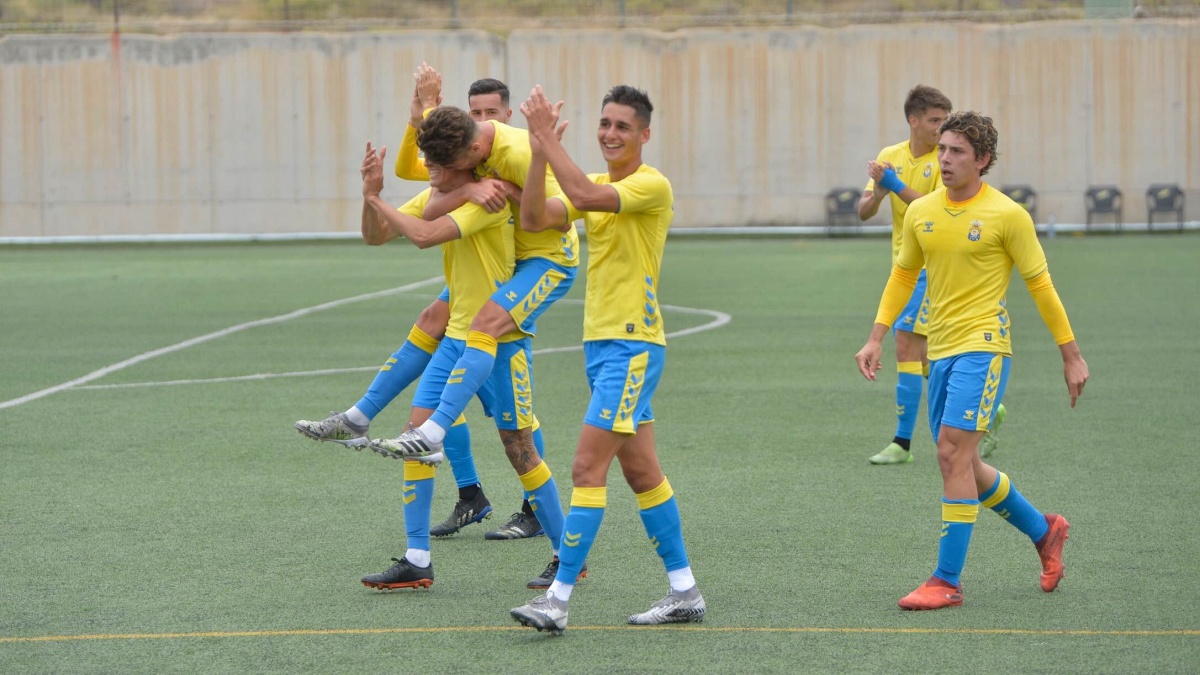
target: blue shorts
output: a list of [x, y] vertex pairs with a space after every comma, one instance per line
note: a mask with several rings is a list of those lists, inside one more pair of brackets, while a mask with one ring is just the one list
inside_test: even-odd
[[893, 324], [893, 331], [911, 332], [923, 336], [927, 335], [930, 304], [926, 292], [926, 272], [923, 268], [919, 274], [916, 285], [908, 302]]
[[1006, 386], [1012, 357], [985, 352], [971, 352], [931, 361], [927, 396], [930, 427], [935, 444], [942, 425], [970, 431], [986, 431], [990, 426], [994, 410], [1000, 405]]
[[536, 319], [556, 301], [566, 295], [572, 286], [577, 274], [577, 267], [566, 267], [544, 258], [532, 258], [517, 261], [513, 276], [491, 296], [491, 300], [500, 305], [513, 317], [514, 321], [527, 336], [536, 335]]
[[600, 340], [584, 342], [586, 371], [591, 397], [584, 421], [588, 425], [624, 434], [635, 434], [639, 424], [654, 421], [650, 403], [661, 377], [665, 360], [665, 346], [641, 341], [617, 340]]
[[[528, 429], [533, 427], [533, 377], [529, 337], [515, 341], [498, 344], [495, 364], [491, 374], [476, 394], [486, 415], [493, 418], [498, 429], [507, 430]], [[442, 339], [421, 377], [412, 402], [414, 408], [438, 409], [441, 400], [441, 395], [455, 365], [465, 350], [466, 341], [447, 337]]]
[[445, 286], [442, 291], [438, 296], [437, 299], [448, 304], [450, 299], [450, 292], [448, 286]]

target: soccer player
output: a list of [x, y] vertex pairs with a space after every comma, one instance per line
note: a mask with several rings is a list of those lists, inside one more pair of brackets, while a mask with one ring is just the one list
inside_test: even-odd
[[[912, 201], [941, 187], [941, 177], [936, 155], [939, 127], [953, 108], [950, 100], [938, 89], [918, 84], [908, 93], [904, 105], [904, 113], [910, 129], [910, 139], [881, 149], [876, 160], [867, 163], [869, 179], [858, 206], [860, 220], [867, 220], [875, 215], [885, 200], [890, 203], [892, 214], [892, 259], [893, 265], [900, 247], [902, 226], [906, 210]], [[878, 465], [912, 463], [911, 440], [918, 416], [927, 359], [926, 355], [929, 306], [925, 299], [926, 277], [922, 270], [912, 295], [895, 322], [893, 330], [898, 373], [896, 392], [897, 428], [893, 440], [881, 451], [869, 458], [869, 462]], [[995, 436], [990, 436], [984, 447], [986, 457], [994, 448]], [[997, 430], [1005, 412], [1002, 408], [996, 415]]]
[[[453, 369], [455, 375], [446, 386], [436, 410], [425, 423], [394, 438], [372, 440], [372, 449], [399, 457], [420, 457], [444, 452], [454, 461], [450, 446], [443, 446], [454, 423], [497, 363], [496, 343], [500, 337], [518, 330], [532, 337], [536, 332], [536, 319], [570, 289], [578, 271], [578, 235], [573, 222], [555, 228], [536, 232], [518, 231], [515, 238], [517, 264], [513, 278], [495, 291], [472, 321], [464, 352]], [[493, 121], [476, 122], [464, 113], [460, 115], [431, 115], [424, 120], [421, 131], [427, 161], [484, 175], [494, 175], [523, 187], [529, 170], [531, 154], [527, 131]], [[543, 576], [530, 582], [532, 588], [548, 587], [559, 564], [554, 559]], [[526, 443], [522, 436], [505, 440], [508, 454], [521, 453]], [[546, 177], [547, 189], [556, 194], [559, 188], [551, 175]]]
[[[420, 376], [445, 333], [449, 317], [449, 290], [444, 288], [440, 296], [420, 313], [405, 343], [388, 358], [359, 402], [347, 410], [319, 421], [299, 420], [295, 426], [303, 434], [315, 440], [329, 441], [360, 449], [368, 444], [369, 424], [396, 396]], [[450, 515], [430, 531], [433, 537], [451, 536], [467, 525], [489, 518], [493, 509], [483, 490], [472, 455], [469, 426], [463, 416], [453, 426], [445, 441], [460, 494]], [[418, 153], [417, 134], [425, 112], [441, 104], [441, 75], [424, 61], [414, 75], [415, 84], [408, 123], [395, 166], [396, 175], [407, 180], [429, 182], [429, 173]], [[506, 85], [498, 80], [487, 78], [473, 82], [468, 91], [471, 116], [477, 120], [495, 119], [506, 123], [511, 116]], [[491, 211], [508, 210], [508, 200], [498, 181], [483, 179], [477, 181], [467, 181], [453, 190], [433, 192], [431, 200], [461, 205], [466, 199]], [[485, 539], [517, 539], [539, 536], [543, 530], [526, 499], [520, 508], [505, 524], [485, 533]], [[544, 451], [543, 435], [535, 415], [532, 440], [540, 456]]]
[[[427, 157], [435, 154], [423, 131], [417, 141], [426, 154], [431, 187], [396, 210], [380, 196], [386, 147], [375, 153], [369, 142], [362, 167], [364, 204], [362, 216], [363, 238], [370, 244], [381, 245], [401, 235], [420, 248], [442, 244], [444, 272], [450, 291], [450, 316], [447, 331], [425, 369], [415, 393], [409, 426], [422, 423], [432, 412], [464, 346], [470, 321], [495, 288], [510, 280], [515, 264], [511, 213], [503, 211], [493, 214], [469, 202], [446, 215], [428, 221], [425, 211], [432, 193], [452, 189], [475, 178], [470, 171], [449, 169]], [[563, 519], [556, 485], [547, 465], [533, 449], [529, 433], [532, 422], [532, 400], [526, 392], [529, 386], [529, 338], [518, 330], [499, 337], [497, 366], [478, 395], [487, 414], [494, 418], [507, 448], [511, 437], [524, 432], [529, 451], [509, 456], [532, 500], [537, 502], [541, 521], [556, 550]], [[434, 468], [444, 458], [439, 455], [404, 461], [403, 511], [408, 542], [407, 552], [384, 572], [363, 577], [362, 584], [379, 589], [429, 587], [434, 581], [429, 542], [430, 507], [432, 503]], [[458, 113], [467, 114], [455, 108], [436, 109], [429, 118]]]
[[[606, 475], [615, 456], [636, 496], [647, 535], [666, 567], [670, 593], [647, 610], [629, 617], [629, 623], [645, 625], [703, 620], [707, 608], [692, 573], [685, 548], [678, 504], [656, 456], [651, 400], [662, 374], [666, 343], [657, 290], [664, 245], [673, 216], [673, 192], [669, 181], [656, 169], [642, 162], [642, 147], [650, 140], [651, 102], [644, 92], [629, 86], [612, 87], [603, 100], [597, 138], [608, 169], [607, 173], [585, 175], [566, 153], [559, 140], [565, 125], [557, 125], [562, 102], [551, 105], [538, 85], [520, 108], [527, 118], [534, 157], [522, 197], [521, 226], [529, 230], [554, 229], [583, 217], [589, 244], [583, 340], [590, 398], [573, 465], [573, 491], [560, 554], [562, 563], [547, 593], [509, 612], [518, 623], [560, 635], [567, 625], [569, 602], [576, 578], [598, 533], [607, 504]], [[564, 193], [548, 200], [543, 187], [548, 162]]]
[[991, 119], [969, 111], [950, 114], [941, 127], [937, 153], [945, 187], [913, 202], [906, 213], [900, 249], [882, 297], [868, 342], [855, 356], [859, 372], [872, 381], [880, 367], [883, 338], [914, 287], [923, 266], [927, 271], [930, 313], [928, 341], [930, 365], [929, 392], [929, 420], [943, 479], [942, 526], [936, 570], [929, 580], [898, 602], [903, 610], [925, 610], [961, 605], [963, 597], [960, 577], [980, 505], [990, 508], [1032, 540], [1042, 562], [1041, 589], [1051, 593], [1064, 575], [1062, 554], [1070, 523], [1061, 515], [1043, 514], [1025, 499], [1006, 475], [982, 461], [976, 449], [1005, 393], [1011, 357], [1011, 326], [1005, 298], [1014, 264], [1025, 283], [1060, 350], [1072, 409], [1090, 376], [1053, 283], [1029, 213], [981, 178], [996, 163], [998, 134]]

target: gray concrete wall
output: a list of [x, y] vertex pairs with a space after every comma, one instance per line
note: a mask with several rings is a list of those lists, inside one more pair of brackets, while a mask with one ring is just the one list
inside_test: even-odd
[[[907, 137], [901, 105], [906, 91], [918, 81], [940, 87], [959, 109], [973, 108], [993, 115], [1001, 132], [1000, 161], [989, 177], [994, 184], [1028, 183], [1041, 193], [1039, 220], [1083, 221], [1083, 192], [1090, 183], [1115, 183], [1126, 192], [1126, 221], [1145, 220], [1145, 186], [1158, 182], [1177, 182], [1189, 192], [1188, 218], [1200, 213], [1200, 67], [1200, 21], [1035, 22], [1010, 26], [962, 24], [678, 31], [516, 31], [506, 38], [475, 31], [288, 35], [200, 34], [172, 37], [10, 36], [0, 39], [0, 237], [186, 233], [357, 232], [360, 202], [358, 167], [367, 138], [395, 150], [407, 117], [414, 68], [424, 59], [443, 71], [447, 103], [465, 106], [465, 88], [476, 77], [497, 76], [511, 84], [515, 107], [535, 82], [566, 103], [568, 147], [586, 171], [603, 170], [594, 134], [601, 95], [614, 83], [646, 87], [656, 107], [647, 159], [672, 178], [677, 198], [677, 227], [823, 222], [822, 196], [832, 186], [865, 184], [865, 164], [879, 148]], [[422, 187], [392, 179], [385, 194], [398, 203]]]

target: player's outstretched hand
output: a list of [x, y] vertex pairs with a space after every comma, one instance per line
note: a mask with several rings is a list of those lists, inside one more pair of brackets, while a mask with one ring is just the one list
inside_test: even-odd
[[416, 82], [417, 93], [422, 105], [422, 110], [439, 106], [442, 101], [441, 89], [442, 85], [442, 78], [440, 73], [423, 61], [414, 75]]
[[876, 379], [876, 373], [881, 367], [882, 343], [868, 342], [854, 357], [860, 373], [868, 380], [873, 381]]
[[560, 116], [564, 101], [559, 101], [553, 104], [546, 98], [540, 84], [534, 87], [529, 97], [521, 104], [520, 109], [527, 121], [531, 136], [541, 137], [548, 131], [553, 132], [559, 141], [569, 123], [565, 121], [559, 123]]
[[383, 187], [383, 161], [386, 155], [386, 146], [382, 147], [377, 153], [374, 149], [369, 140], [366, 145], [366, 153], [360, 170], [363, 180], [363, 194], [366, 199], [380, 194]]

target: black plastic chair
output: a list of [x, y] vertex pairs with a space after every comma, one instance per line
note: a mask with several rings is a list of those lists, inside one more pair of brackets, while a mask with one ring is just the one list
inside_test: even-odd
[[855, 187], [841, 187], [830, 190], [825, 197], [825, 207], [827, 219], [827, 225], [832, 229], [839, 222], [843, 221], [847, 224], [857, 225], [859, 221], [858, 212], [858, 204], [863, 189]]
[[1114, 216], [1118, 233], [1123, 230], [1123, 209], [1122, 192], [1114, 185], [1101, 185], [1099, 186], [1090, 186], [1085, 193], [1086, 223], [1086, 230], [1091, 231], [1092, 218], [1094, 214], [1110, 214]]
[[1184, 193], [1178, 185], [1172, 184], [1153, 184], [1147, 189], [1146, 198], [1148, 221], [1148, 227], [1152, 232], [1154, 213], [1175, 213], [1178, 225], [1178, 231], [1183, 231], [1184, 213]]
[[1037, 194], [1029, 185], [1007, 185], [1000, 188], [1003, 193], [1022, 206], [1028, 212], [1036, 224], [1037, 219], [1036, 213], [1037, 203]]

